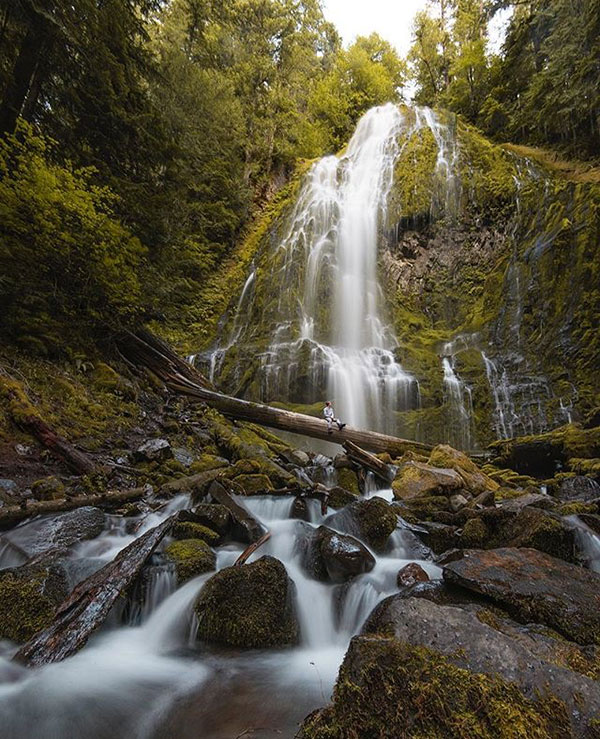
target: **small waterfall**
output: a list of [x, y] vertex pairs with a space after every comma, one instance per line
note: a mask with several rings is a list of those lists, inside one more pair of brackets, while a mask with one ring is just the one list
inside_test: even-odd
[[577, 541], [581, 552], [589, 569], [600, 574], [600, 536], [594, 531], [577, 516], [573, 515], [565, 518], [575, 528]]
[[474, 340], [473, 336], [459, 336], [454, 341], [446, 343], [443, 348], [442, 362], [443, 376], [444, 398], [447, 411], [446, 441], [454, 447], [465, 450], [471, 450], [474, 445], [473, 422], [473, 405], [471, 388], [462, 381], [455, 369], [455, 356], [461, 344], [466, 348], [472, 344]]

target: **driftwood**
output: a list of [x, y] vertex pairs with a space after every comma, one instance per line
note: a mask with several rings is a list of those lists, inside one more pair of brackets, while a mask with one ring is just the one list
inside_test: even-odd
[[400, 456], [408, 450], [430, 451], [432, 447], [426, 444], [347, 426], [341, 431], [336, 429], [329, 435], [326, 420], [228, 396], [214, 391], [202, 375], [194, 368], [176, 355], [165, 343], [148, 333], [136, 334], [129, 332], [120, 336], [117, 340], [121, 353], [133, 363], [150, 369], [173, 391], [205, 403], [232, 418], [249, 421], [264, 426], [341, 444], [347, 439], [372, 452], [389, 452], [393, 457]]
[[393, 471], [390, 465], [386, 464], [374, 455], [361, 448], [350, 440], [344, 442], [343, 446], [349, 458], [354, 462], [368, 469], [385, 482], [389, 483], [393, 477]]
[[78, 585], [58, 609], [55, 621], [50, 627], [37, 634], [18, 650], [13, 659], [31, 666], [37, 666], [63, 660], [76, 652], [84, 646], [92, 632], [104, 621], [118, 597], [132, 582], [138, 574], [144, 563], [173, 525], [175, 516], [171, 517], [141, 536], [120, 552], [113, 561], [109, 563]]
[[36, 502], [21, 506], [13, 506], [0, 509], [0, 529], [11, 526], [23, 520], [33, 516], [67, 511], [84, 506], [109, 507], [142, 498], [149, 491], [145, 486], [122, 491], [110, 491], [102, 494], [81, 496], [71, 498]]
[[240, 555], [235, 561], [234, 566], [239, 566], [243, 565], [252, 554], [261, 546], [268, 541], [271, 537], [271, 532], [267, 531], [260, 539], [254, 542], [247, 547]]

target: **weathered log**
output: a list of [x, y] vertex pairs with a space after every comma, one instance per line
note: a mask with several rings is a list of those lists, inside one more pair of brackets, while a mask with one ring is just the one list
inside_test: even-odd
[[118, 597], [135, 579], [144, 563], [173, 525], [175, 517], [171, 517], [142, 535], [119, 553], [116, 558], [78, 585], [58, 609], [56, 619], [52, 626], [37, 634], [18, 651], [13, 659], [31, 666], [37, 666], [63, 660], [76, 652], [84, 646], [92, 632], [104, 621]]
[[148, 491], [148, 487], [140, 487], [122, 491], [114, 491], [93, 495], [80, 496], [55, 500], [39, 501], [21, 506], [13, 506], [0, 509], [0, 529], [9, 527], [25, 519], [35, 516], [72, 510], [84, 506], [110, 507], [142, 498]]
[[361, 448], [356, 444], [349, 440], [344, 442], [343, 446], [347, 454], [350, 459], [363, 467], [367, 468], [385, 482], [389, 484], [393, 478], [394, 474], [393, 470], [390, 465], [386, 464], [374, 455]]
[[209, 384], [197, 370], [180, 358], [165, 344], [148, 333], [140, 334], [126, 333], [118, 339], [120, 350], [130, 361], [149, 368], [173, 391], [204, 402], [229, 417], [249, 421], [264, 426], [341, 444], [347, 439], [372, 452], [387, 452], [394, 457], [400, 456], [408, 450], [431, 451], [432, 447], [423, 443], [399, 438], [376, 432], [346, 426], [342, 431], [335, 429], [329, 435], [326, 420], [229, 396], [211, 390]]
[[243, 565], [252, 554], [261, 546], [268, 541], [271, 537], [271, 532], [267, 531], [260, 539], [253, 543], [249, 545], [235, 561], [234, 566], [239, 566]]

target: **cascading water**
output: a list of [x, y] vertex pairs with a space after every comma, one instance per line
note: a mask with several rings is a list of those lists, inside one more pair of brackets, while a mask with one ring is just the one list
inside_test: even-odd
[[[193, 738], [230, 739], [258, 726], [267, 726], [275, 733], [292, 736], [304, 715], [327, 701], [348, 641], [359, 628], [378, 601], [397, 591], [396, 574], [406, 562], [418, 560], [432, 578], [440, 575], [439, 568], [430, 561], [422, 545], [415, 545], [412, 534], [399, 528], [392, 536], [388, 553], [376, 557], [375, 569], [343, 586], [314, 581], [302, 567], [299, 543], [309, 530], [322, 524], [331, 510], [324, 516], [317, 501], [310, 501], [311, 524], [289, 519], [293, 497], [238, 497], [237, 499], [272, 532], [271, 538], [249, 561], [269, 553], [282, 561], [295, 584], [302, 644], [294, 649], [240, 652], [201, 648], [195, 641], [193, 606], [198, 593], [212, 573], [199, 576], [170, 593], [172, 583], [160, 579], [160, 563], [150, 566], [145, 600], [135, 619], [125, 626], [110, 620], [82, 651], [60, 663], [33, 670], [22, 668], [0, 656], [0, 707], [4, 734], [12, 739], [29, 739], [32, 735], [31, 715], [35, 715], [35, 733], [45, 739], [79, 738], [104, 739], [126, 735], [141, 739]], [[95, 540], [81, 543], [72, 549], [71, 558], [100, 557], [106, 562], [128, 543], [188, 502], [184, 496], [140, 521], [134, 534], [130, 533], [136, 520], [108, 517], [106, 531]], [[217, 550], [217, 570], [232, 565], [244, 547], [232, 543]], [[386, 499], [390, 491], [378, 491]], [[36, 520], [23, 527], [39, 525]]]

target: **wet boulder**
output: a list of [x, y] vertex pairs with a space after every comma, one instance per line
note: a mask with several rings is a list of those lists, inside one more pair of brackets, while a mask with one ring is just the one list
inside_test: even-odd
[[54, 620], [57, 608], [67, 596], [69, 591], [67, 578], [64, 570], [55, 556], [49, 556], [45, 559], [36, 558], [35, 564], [26, 564], [20, 567], [5, 569], [0, 571], [0, 638], [8, 639], [20, 643], [28, 640], [39, 631], [51, 625]]
[[398, 587], [410, 587], [420, 582], [429, 582], [429, 576], [421, 566], [415, 562], [411, 562], [400, 569], [397, 575], [397, 583]]
[[452, 468], [440, 468], [414, 461], [407, 461], [399, 470], [392, 484], [392, 488], [396, 499], [405, 500], [434, 495], [447, 495], [464, 487], [464, 482], [461, 476]]
[[161, 462], [173, 458], [173, 452], [169, 440], [159, 438], [149, 440], [142, 444], [133, 452], [132, 456], [133, 462]]
[[546, 624], [568, 638], [581, 644], [600, 644], [600, 575], [562, 561], [534, 549], [503, 548], [492, 550], [465, 550], [462, 557], [444, 565], [443, 576], [446, 581], [491, 598], [519, 621]]
[[315, 530], [311, 527], [307, 537], [301, 539], [300, 547], [303, 553], [303, 564], [306, 570], [318, 580], [342, 583], [360, 574], [371, 571], [375, 565], [375, 559], [365, 546], [352, 536], [335, 532], [325, 526], [321, 526]]
[[206, 542], [196, 538], [171, 542], [165, 549], [164, 553], [167, 560], [174, 564], [177, 575], [177, 579], [180, 584], [198, 575], [215, 569], [216, 565], [216, 556], [214, 552]]
[[290, 513], [290, 518], [305, 521], [310, 521], [310, 513], [308, 508], [308, 504], [306, 498], [296, 496], [293, 501]]
[[9, 542], [13, 548], [27, 557], [32, 557], [46, 551], [59, 547], [68, 547], [82, 540], [94, 539], [103, 531], [105, 523], [105, 515], [101, 509], [90, 506], [85, 506], [62, 514], [32, 521], [16, 528], [5, 534], [2, 538]]
[[334, 486], [328, 490], [327, 506], [336, 509], [342, 508], [355, 500], [359, 497], [358, 494], [353, 493], [340, 486]]
[[422, 531], [418, 534], [421, 539], [434, 553], [439, 554], [456, 546], [458, 527], [436, 522], [421, 522], [420, 525]]
[[378, 605], [364, 627], [363, 633], [381, 633], [412, 645], [432, 650], [448, 659], [457, 667], [491, 677], [499, 676], [506, 681], [517, 685], [527, 698], [535, 699], [539, 696], [555, 696], [565, 703], [575, 736], [587, 736], [591, 721], [600, 711], [600, 684], [585, 673], [594, 668], [594, 656], [588, 657], [582, 648], [543, 633], [538, 629], [533, 631], [480, 606], [457, 606], [434, 602], [430, 599], [399, 596], [390, 597]]
[[226, 506], [218, 504], [213, 504], [205, 503], [197, 505], [191, 512], [194, 521], [209, 528], [223, 536], [227, 535], [230, 531], [232, 524], [232, 518], [230, 513]]
[[381, 498], [374, 497], [369, 499], [359, 499], [334, 514], [330, 515], [324, 522], [328, 526], [358, 538], [376, 551], [384, 551], [390, 536], [397, 526], [398, 516], [394, 508]]
[[346, 467], [336, 468], [336, 477], [338, 486], [346, 490], [356, 496], [360, 494], [360, 486], [357, 474], [354, 470]]
[[208, 642], [240, 647], [267, 647], [292, 645], [298, 643], [299, 629], [295, 606], [295, 587], [284, 566], [279, 560], [269, 556], [264, 556], [250, 564], [225, 568], [213, 575], [205, 584], [196, 601], [195, 610], [198, 620], [198, 638]]
[[195, 539], [201, 540], [209, 544], [214, 545], [218, 543], [220, 539], [220, 535], [211, 529], [201, 524], [194, 521], [184, 520], [179, 520], [174, 525], [172, 531], [172, 536], [176, 539], [182, 540]]
[[566, 706], [543, 700], [535, 701], [528, 699], [517, 686], [497, 677], [478, 673], [456, 666], [451, 659], [432, 649], [415, 646], [394, 637], [370, 634], [353, 637], [340, 669], [332, 704], [311, 714], [305, 719], [298, 735], [298, 739], [321, 739], [427, 737], [481, 737], [499, 739], [532, 736], [531, 727], [536, 727], [536, 739], [553, 739], [572, 736]]
[[432, 450], [428, 463], [434, 467], [454, 469], [461, 477], [464, 483], [464, 487], [475, 495], [489, 491], [494, 491], [499, 488], [499, 484], [487, 475], [464, 453], [453, 448], [448, 445], [440, 444]]

